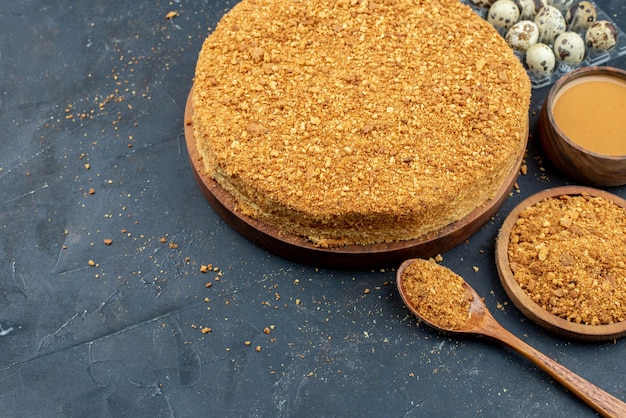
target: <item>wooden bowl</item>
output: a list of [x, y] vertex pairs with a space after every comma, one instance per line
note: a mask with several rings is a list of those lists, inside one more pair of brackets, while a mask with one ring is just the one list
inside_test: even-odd
[[590, 325], [574, 323], [550, 313], [535, 303], [521, 287], [515, 279], [509, 263], [508, 250], [511, 231], [521, 212], [525, 209], [547, 198], [565, 195], [579, 195], [584, 194], [604, 198], [626, 209], [626, 200], [610, 193], [592, 188], [580, 186], [564, 186], [545, 190], [531, 196], [519, 203], [506, 218], [499, 232], [496, 243], [496, 262], [500, 280], [507, 294], [517, 308], [531, 320], [549, 331], [564, 337], [580, 340], [593, 341], [609, 340], [619, 338], [626, 335], [626, 321], [605, 325]]
[[[538, 124], [539, 140], [547, 156], [558, 169], [568, 176], [580, 183], [597, 186], [617, 186], [626, 184], [626, 155], [612, 155], [596, 152], [585, 148], [572, 140], [557, 125], [553, 112], [555, 102], [561, 92], [575, 83], [584, 82], [589, 77], [611, 77], [626, 81], [626, 71], [617, 68], [593, 66], [579, 69], [569, 73], [560, 78], [552, 87], [543, 105]], [[585, 103], [580, 103], [581, 107], [585, 107]], [[626, 129], [623, 129], [624, 134], [626, 138]]]
[[[193, 132], [192, 120], [193, 110], [190, 92], [185, 109], [185, 138], [193, 173], [205, 198], [218, 215], [232, 228], [256, 245], [286, 259], [319, 267], [358, 270], [395, 266], [410, 258], [429, 258], [448, 250], [465, 241], [475, 233], [493, 217], [509, 195], [517, 179], [524, 152], [522, 151], [501, 187], [493, 198], [460, 220], [438, 230], [429, 233], [417, 239], [397, 242], [366, 245], [353, 245], [329, 248], [322, 248], [301, 237], [282, 233], [275, 228], [243, 214], [237, 210], [234, 198], [214, 180], [206, 175]], [[527, 135], [524, 139], [526, 145]]]

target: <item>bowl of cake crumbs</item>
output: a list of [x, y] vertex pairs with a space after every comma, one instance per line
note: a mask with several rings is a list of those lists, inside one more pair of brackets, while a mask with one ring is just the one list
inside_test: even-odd
[[529, 197], [517, 205], [506, 218], [499, 232], [496, 244], [496, 262], [501, 282], [507, 294], [518, 309], [530, 319], [547, 330], [568, 338], [592, 341], [616, 339], [626, 335], [626, 199], [602, 190], [579, 186], [564, 186], [545, 190]]

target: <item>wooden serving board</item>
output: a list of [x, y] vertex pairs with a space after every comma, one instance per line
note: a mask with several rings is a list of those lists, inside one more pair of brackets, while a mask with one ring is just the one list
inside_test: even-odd
[[184, 133], [193, 172], [203, 194], [213, 209], [226, 223], [251, 242], [279, 256], [289, 260], [318, 267], [358, 270], [395, 266], [400, 265], [402, 261], [411, 258], [429, 258], [448, 250], [463, 242], [479, 230], [497, 211], [508, 196], [516, 181], [523, 158], [523, 151], [495, 197], [460, 220], [439, 230], [430, 233], [418, 239], [398, 242], [366, 245], [353, 245], [331, 248], [320, 248], [302, 237], [283, 234], [273, 227], [260, 222], [237, 211], [234, 199], [215, 181], [204, 173], [204, 168], [193, 131], [192, 119], [193, 111], [190, 92], [186, 105], [184, 118], [185, 122]]

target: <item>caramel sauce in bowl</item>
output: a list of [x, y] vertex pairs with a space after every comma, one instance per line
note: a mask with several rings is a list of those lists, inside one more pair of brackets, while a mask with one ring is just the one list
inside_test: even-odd
[[600, 186], [617, 186], [626, 184], [626, 124], [623, 119], [626, 114], [626, 71], [610, 67], [585, 67], [567, 74], [557, 81], [550, 91], [543, 105], [539, 121], [539, 138], [542, 146], [548, 157], [558, 169], [571, 178], [585, 184]]

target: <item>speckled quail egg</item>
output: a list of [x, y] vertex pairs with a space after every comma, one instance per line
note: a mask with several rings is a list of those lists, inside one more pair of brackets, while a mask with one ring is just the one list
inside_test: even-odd
[[487, 8], [491, 6], [496, 0], [471, 0], [471, 4], [472, 3], [477, 6], [481, 7], [485, 7]]
[[551, 45], [556, 37], [561, 33], [565, 32], [566, 28], [565, 19], [559, 10], [552, 6], [546, 6], [539, 11], [534, 21], [539, 30], [539, 42]]
[[533, 20], [538, 12], [541, 8], [547, 6], [547, 0], [515, 0], [520, 10], [520, 20]]
[[489, 9], [487, 16], [487, 21], [498, 30], [505, 32], [519, 20], [520, 11], [516, 3], [512, 0], [497, 0]]
[[569, 8], [566, 13], [565, 18], [568, 30], [573, 31], [581, 31], [585, 30], [595, 22], [597, 18], [597, 12], [595, 7], [590, 1], [580, 1]]
[[556, 58], [551, 48], [545, 44], [541, 43], [537, 43], [530, 46], [526, 52], [525, 61], [529, 70], [535, 77], [539, 78], [548, 77], [554, 70], [556, 63]]
[[518, 22], [510, 28], [505, 37], [508, 44], [515, 50], [525, 51], [533, 44], [537, 42], [539, 35], [539, 31], [535, 23], [529, 20], [523, 20]]
[[548, 0], [548, 4], [558, 9], [559, 11], [564, 12], [568, 9], [574, 4], [576, 0]]
[[588, 47], [600, 50], [607, 51], [613, 49], [617, 43], [618, 34], [618, 30], [611, 22], [604, 20], [600, 20], [591, 25], [587, 31], [585, 40]]
[[553, 49], [556, 56], [559, 60], [566, 63], [575, 65], [580, 63], [584, 60], [586, 48], [585, 47], [585, 42], [581, 36], [577, 32], [567, 31], [569, 32], [564, 32], [557, 36], [554, 42]]

